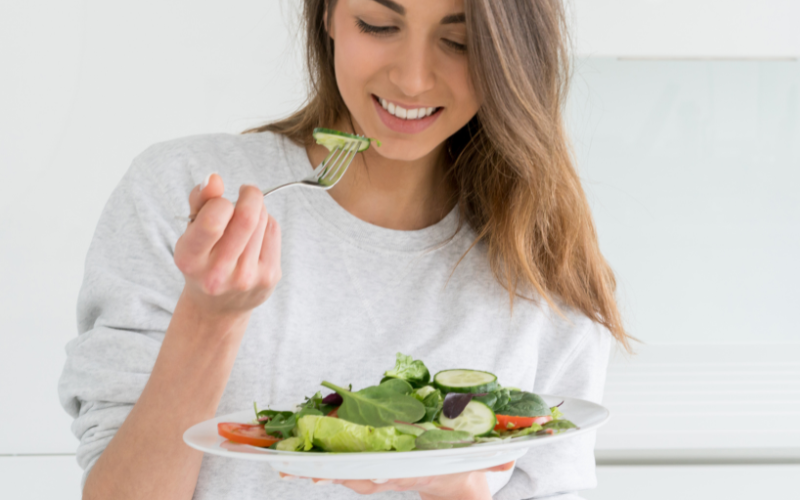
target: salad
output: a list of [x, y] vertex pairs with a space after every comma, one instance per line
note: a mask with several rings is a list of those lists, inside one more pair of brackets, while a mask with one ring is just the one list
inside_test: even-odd
[[422, 361], [398, 352], [395, 367], [385, 372], [379, 384], [356, 391], [324, 381], [320, 384], [333, 392], [324, 396], [319, 392], [308, 398], [293, 411], [259, 410], [254, 402], [255, 420], [254, 424], [218, 423], [218, 434], [233, 442], [286, 451], [313, 452], [367, 452], [424, 450], [454, 448], [530, 435], [553, 434], [577, 427], [559, 412], [559, 405], [550, 408], [539, 395], [514, 388], [500, 386], [495, 375], [489, 372], [466, 369], [452, 369], [440, 371], [431, 378], [429, 370]]

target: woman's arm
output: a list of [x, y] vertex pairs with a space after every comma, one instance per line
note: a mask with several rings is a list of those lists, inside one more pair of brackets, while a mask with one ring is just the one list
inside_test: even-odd
[[205, 189], [195, 188], [190, 197], [190, 206], [197, 217], [176, 244], [174, 259], [187, 282], [175, 309], [150, 377], [139, 399], [88, 475], [84, 489], [84, 499], [191, 499], [202, 460], [202, 453], [191, 449], [182, 442], [182, 434], [191, 425], [214, 416], [228, 379], [252, 309], [266, 300], [280, 278], [280, 237], [278, 225], [266, 212], [260, 191], [253, 187], [242, 187], [236, 207], [220, 197], [223, 192], [222, 180], [217, 176], [212, 178]]
[[241, 338], [248, 321], [248, 315], [228, 318], [209, 318], [183, 295], [179, 301], [147, 385], [127, 418], [89, 473], [84, 489], [83, 499], [191, 499], [194, 490], [203, 454], [185, 445], [182, 439], [183, 432], [196, 423], [214, 416], [235, 359]]

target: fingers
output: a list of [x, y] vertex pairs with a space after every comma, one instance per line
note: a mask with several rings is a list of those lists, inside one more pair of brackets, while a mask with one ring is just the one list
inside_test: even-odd
[[[428, 489], [435, 482], [445, 481], [445, 485], [450, 484], [454, 480], [461, 480], [466, 473], [461, 473], [442, 476], [432, 476], [416, 478], [386, 479], [358, 480], [335, 480], [312, 478], [310, 479], [316, 484], [340, 484], [360, 494], [367, 495], [387, 491], [402, 491]], [[516, 461], [511, 461], [500, 465], [488, 468], [478, 472], [498, 472], [510, 470], [514, 467]], [[296, 479], [297, 477], [280, 472], [280, 476], [285, 479]]]
[[501, 465], [485, 469], [484, 470], [484, 471], [489, 472], [500, 472], [509, 470], [513, 468], [515, 464], [515, 460]]
[[229, 267], [228, 272], [232, 270], [251, 238], [260, 221], [263, 207], [263, 196], [258, 188], [244, 185], [240, 188], [239, 195], [233, 214], [228, 223], [221, 238], [217, 242], [211, 252], [210, 257], [213, 262], [222, 266]]
[[238, 260], [235, 279], [238, 282], [246, 285], [246, 288], [250, 288], [256, 281], [258, 277], [258, 272], [262, 243], [265, 242], [264, 234], [269, 217], [265, 207], [262, 205], [258, 223]]
[[[223, 233], [233, 211], [232, 205], [221, 197], [224, 192], [224, 183], [219, 175], [213, 173], [208, 175], [205, 179], [190, 192], [189, 198], [190, 212], [193, 222], [189, 224], [176, 249], [176, 257], [180, 256], [182, 261], [192, 268], [188, 263], [200, 264], [198, 257], [208, 254], [210, 250]], [[184, 269], [179, 262], [179, 267], [184, 273], [192, 269]]]
[[230, 201], [220, 197], [215, 197], [206, 201], [193, 222], [188, 225], [186, 230], [177, 243], [175, 250], [175, 261], [178, 267], [184, 274], [193, 275], [206, 267], [210, 252], [223, 235], [228, 224], [234, 212], [234, 208]]
[[206, 201], [212, 198], [221, 197], [224, 192], [224, 184], [220, 176], [215, 173], [211, 173], [198, 185], [190, 192], [189, 200], [190, 208], [190, 214], [195, 216], [199, 213]]
[[267, 225], [264, 231], [263, 241], [261, 243], [261, 253], [259, 256], [259, 260], [266, 269], [271, 271], [267, 277], [267, 285], [275, 286], [281, 278], [280, 274], [281, 264], [281, 229], [274, 217], [268, 214]]

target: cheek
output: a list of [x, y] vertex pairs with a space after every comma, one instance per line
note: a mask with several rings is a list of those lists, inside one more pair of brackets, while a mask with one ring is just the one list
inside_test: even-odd
[[465, 123], [475, 114], [480, 106], [480, 102], [472, 84], [469, 72], [469, 68], [465, 57], [463, 61], [451, 61], [447, 66], [447, 70], [441, 73], [446, 80], [448, 86], [453, 94], [454, 100], [457, 104], [455, 111], [455, 115]]
[[336, 77], [340, 92], [348, 108], [355, 109], [365, 104], [359, 102], [363, 98], [366, 85], [374, 76], [380, 72], [381, 61], [385, 60], [385, 55], [375, 44], [369, 43], [361, 33], [340, 32], [335, 43], [335, 54], [334, 61]]

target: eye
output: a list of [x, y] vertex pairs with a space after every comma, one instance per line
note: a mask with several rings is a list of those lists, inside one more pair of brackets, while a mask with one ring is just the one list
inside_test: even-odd
[[365, 33], [377, 35], [384, 35], [392, 33], [398, 29], [393, 26], [376, 26], [368, 24], [360, 19], [356, 19], [356, 25], [362, 33]]
[[466, 45], [458, 43], [448, 39], [442, 39], [445, 44], [446, 45], [450, 48], [457, 52], [462, 53], [466, 52]]

